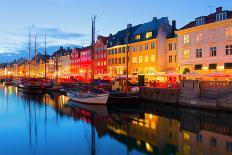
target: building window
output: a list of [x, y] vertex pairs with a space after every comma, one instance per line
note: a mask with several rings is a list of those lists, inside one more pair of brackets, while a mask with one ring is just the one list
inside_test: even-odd
[[152, 36], [152, 32], [147, 32], [146, 34], [146, 38], [151, 38]]
[[116, 47], [115, 50], [115, 54], [118, 54], [117, 49]]
[[132, 57], [132, 63], [137, 63], [137, 57]]
[[227, 18], [227, 12], [223, 12], [216, 15], [216, 21], [220, 21], [228, 19]]
[[202, 68], [202, 64], [199, 64], [195, 65], [195, 70], [201, 70]]
[[133, 52], [136, 52], [136, 46], [131, 47], [133, 48]]
[[190, 36], [188, 35], [184, 35], [184, 44], [189, 44], [190, 40]]
[[209, 67], [208, 67], [210, 70], [215, 69], [217, 68], [217, 64], [209, 64]]
[[196, 26], [199, 26], [205, 24], [205, 18], [197, 18], [196, 21]]
[[148, 50], [148, 44], [145, 44], [145, 50]]
[[137, 40], [140, 40], [140, 35], [139, 34], [135, 36], [136, 41]]
[[190, 57], [190, 51], [188, 50], [184, 50], [184, 59], [189, 59]]
[[125, 57], [123, 57], [122, 62], [124, 65], [125, 63]]
[[111, 51], [109, 50], [107, 50], [109, 56], [111, 53]]
[[118, 58], [118, 64], [121, 64], [121, 58]]
[[210, 56], [216, 56], [217, 54], [217, 48], [215, 47], [210, 47]]
[[197, 134], [196, 140], [198, 141], [196, 142], [202, 143], [202, 140], [203, 138], [201, 134]]
[[112, 49], [111, 52], [112, 56], [114, 53], [114, 49]]
[[230, 152], [232, 152], [232, 142], [228, 142], [227, 140], [226, 145], [226, 150]]
[[140, 55], [139, 58], [138, 62], [141, 63], [142, 63], [143, 59], [142, 55], [141, 57]]
[[198, 33], [197, 35], [196, 33], [196, 42], [201, 42], [202, 40], [202, 33]]
[[213, 137], [211, 137], [210, 140], [210, 146], [215, 147], [217, 147], [217, 139]]
[[229, 27], [225, 28], [225, 36], [228, 37], [232, 37], [232, 27]]
[[202, 49], [196, 49], [196, 57], [198, 58], [202, 57]]
[[125, 47], [122, 47], [122, 53], [125, 53]]
[[151, 55], [151, 62], [155, 62], [155, 56], [153, 55]]
[[169, 51], [172, 51], [172, 43], [169, 43], [168, 46]]
[[155, 47], [155, 43], [153, 42], [151, 42], [151, 49], [154, 49]]
[[143, 47], [142, 49], [142, 45], [139, 46], [139, 51], [142, 51]]
[[149, 60], [147, 59], [149, 59], [147, 54], [145, 57], [145, 60], [146, 64]]
[[169, 56], [169, 63], [173, 62], [172, 61], [172, 56]]
[[119, 55], [121, 52], [121, 48], [119, 46], [118, 51]]
[[226, 55], [232, 55], [232, 45], [226, 45]]
[[232, 69], [232, 63], [225, 63], [224, 65], [224, 69]]
[[119, 59], [115, 58], [115, 64], [118, 64], [118, 60]]
[[173, 61], [177, 62], [177, 56], [175, 54], [175, 60]]

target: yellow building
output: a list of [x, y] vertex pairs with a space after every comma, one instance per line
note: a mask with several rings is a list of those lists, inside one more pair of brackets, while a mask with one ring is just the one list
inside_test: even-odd
[[126, 47], [128, 46], [124, 45], [116, 45], [118, 46], [114, 46], [107, 49], [108, 57], [107, 56], [108, 61], [107, 66], [108, 64], [108, 73], [112, 76], [117, 76], [122, 75], [126, 73], [126, 57], [127, 53], [126, 52]]
[[[126, 75], [127, 71], [127, 65], [126, 58], [128, 53], [128, 71], [129, 77], [135, 77], [132, 79], [137, 79], [138, 75], [144, 75], [146, 81], [154, 80], [165, 81], [167, 73], [167, 52], [166, 52], [168, 37], [172, 34], [175, 29], [175, 22], [174, 20], [172, 26], [170, 25], [167, 17], [163, 17], [158, 20], [155, 16], [152, 21], [142, 24], [135, 26], [128, 24], [127, 29], [118, 32], [114, 35], [110, 35], [108, 43], [108, 73], [114, 76]], [[174, 62], [173, 62], [172, 66], [168, 66], [172, 68], [174, 65], [174, 69], [176, 69]], [[170, 42], [172, 41], [170, 38]]]

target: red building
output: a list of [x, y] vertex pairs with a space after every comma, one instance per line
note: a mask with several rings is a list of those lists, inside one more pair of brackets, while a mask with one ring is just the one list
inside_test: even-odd
[[80, 57], [80, 50], [82, 49], [78, 48], [74, 48], [72, 51], [71, 55], [70, 66], [70, 77], [77, 77], [79, 73], [78, 66], [78, 61]]
[[105, 37], [99, 35], [95, 44], [94, 45], [94, 67], [95, 79], [99, 78], [101, 79], [105, 79], [107, 74], [107, 39], [109, 38]]
[[80, 49], [79, 53], [79, 57], [77, 57], [76, 61], [76, 65], [77, 75], [78, 73], [77, 77], [79, 77], [79, 79], [83, 81], [88, 82], [91, 80], [91, 65], [92, 61], [91, 59], [92, 57], [91, 52], [91, 48], [92, 47], [89, 46], [85, 47], [81, 49]]

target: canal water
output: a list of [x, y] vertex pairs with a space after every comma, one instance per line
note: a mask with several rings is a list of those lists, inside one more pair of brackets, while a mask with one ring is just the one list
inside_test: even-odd
[[143, 104], [139, 107], [130, 107], [124, 108], [105, 106], [97, 107], [82, 105], [75, 106], [64, 95], [52, 94], [27, 95], [23, 94], [14, 87], [5, 87], [0, 84], [0, 154], [7, 155], [29, 155], [33, 154], [38, 155], [113, 155], [147, 155], [151, 154], [170, 155], [193, 155], [197, 154], [204, 155], [226, 155], [232, 154], [232, 115], [227, 113], [219, 113], [202, 111], [185, 108], [179, 108], [171, 106], [154, 104]]

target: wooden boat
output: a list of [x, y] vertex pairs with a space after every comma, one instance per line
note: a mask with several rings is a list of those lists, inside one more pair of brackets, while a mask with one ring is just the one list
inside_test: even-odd
[[80, 103], [93, 104], [98, 105], [107, 104], [108, 99], [109, 95], [108, 93], [106, 94], [101, 94], [89, 93], [73, 92], [67, 92], [67, 96], [72, 100]]
[[44, 89], [42, 85], [41, 86], [41, 81], [37, 79], [24, 79], [26, 80], [22, 80], [18, 87], [20, 92], [21, 90], [24, 93], [31, 93], [36, 94], [43, 93]]
[[13, 85], [13, 81], [10, 79], [5, 79], [5, 81], [3, 83], [4, 86], [12, 86]]

